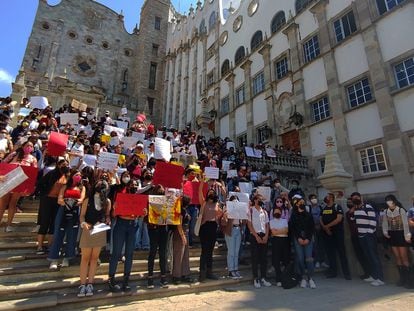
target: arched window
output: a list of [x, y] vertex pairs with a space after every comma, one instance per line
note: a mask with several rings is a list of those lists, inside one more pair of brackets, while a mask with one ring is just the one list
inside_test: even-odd
[[230, 68], [230, 64], [228, 59], [226, 59], [223, 63], [221, 67], [221, 75], [224, 76], [225, 74], [229, 72]]
[[286, 23], [285, 12], [283, 11], [279, 11], [273, 18], [271, 24], [271, 32], [274, 33], [275, 33], [281, 29]]
[[243, 60], [245, 56], [245, 50], [244, 46], [242, 46], [238, 48], [235, 54], [235, 63], [236, 65], [240, 64]]
[[200, 34], [204, 34], [207, 33], [206, 25], [205, 24], [205, 20], [203, 19], [200, 24], [199, 28], [199, 32]]
[[209, 27], [210, 31], [213, 29], [216, 23], [216, 16], [217, 16], [215, 11], [213, 11], [210, 16], [209, 19]]
[[263, 40], [263, 38], [262, 31], [258, 30], [253, 36], [251, 40], [251, 51], [253, 51], [258, 48], [261, 43]]
[[313, 0], [296, 0], [295, 4], [296, 14], [298, 14], [304, 10]]

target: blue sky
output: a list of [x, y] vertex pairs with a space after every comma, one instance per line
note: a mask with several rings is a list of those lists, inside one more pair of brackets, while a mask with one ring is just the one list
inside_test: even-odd
[[[11, 83], [15, 78], [21, 65], [22, 60], [33, 23], [39, 0], [0, 0], [0, 12], [3, 12], [0, 30], [1, 47], [0, 52], [0, 97], [9, 96], [11, 92]], [[96, 0], [118, 12], [123, 10], [125, 18], [126, 29], [131, 32], [135, 25], [139, 20], [140, 9], [144, 1], [142, 0]], [[191, 3], [196, 3], [198, 0], [172, 0], [174, 7], [181, 12], [188, 11]], [[48, 0], [48, 4], [57, 4], [61, 0]]]

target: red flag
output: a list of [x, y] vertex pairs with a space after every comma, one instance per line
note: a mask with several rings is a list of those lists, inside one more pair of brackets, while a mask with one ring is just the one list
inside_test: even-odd
[[51, 156], [59, 156], [63, 155], [66, 151], [68, 140], [68, 135], [55, 132], [51, 132], [50, 134], [49, 141], [47, 147], [47, 154]]
[[144, 209], [148, 207], [148, 195], [136, 194], [118, 193], [116, 197], [115, 215], [124, 216], [133, 216], [131, 217], [145, 216]]
[[160, 161], [157, 161], [153, 178], [153, 185], [160, 184], [165, 187], [170, 188], [181, 189], [184, 171], [184, 167]]

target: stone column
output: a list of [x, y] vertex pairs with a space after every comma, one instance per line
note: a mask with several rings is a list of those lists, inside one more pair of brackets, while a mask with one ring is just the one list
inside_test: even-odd
[[163, 116], [162, 120], [163, 124], [167, 124], [169, 122], [167, 122], [169, 118], [169, 105], [170, 103], [168, 93], [169, 88], [171, 87], [169, 83], [170, 65], [170, 54], [167, 54], [166, 58], [165, 59], [165, 73], [164, 86], [165, 88], [163, 94], [163, 105], [164, 107]]
[[236, 136], [235, 121], [236, 123], [235, 116], [236, 107], [235, 100], [235, 95], [234, 82], [235, 74], [231, 72], [231, 73], [226, 76], [225, 79], [228, 83], [229, 87], [229, 134], [230, 138], [234, 141], [236, 141]]
[[192, 129], [196, 129], [196, 111], [197, 101], [198, 73], [197, 61], [198, 57], [198, 37], [194, 37], [192, 40], [192, 45], [194, 49], [194, 56], [193, 60], [192, 77], [191, 96], [192, 118]]
[[189, 44], [186, 44], [184, 49], [185, 53], [185, 61], [184, 76], [183, 80], [184, 84], [183, 105], [183, 111], [182, 111], [180, 120], [179, 129], [183, 129], [185, 126], [187, 122], [187, 116], [188, 102], [189, 82], [189, 71], [190, 53], [190, 49], [188, 45]]
[[[247, 132], [247, 142], [250, 143], [254, 142], [254, 136], [255, 138], [254, 131], [253, 113], [252, 90], [251, 67], [252, 61], [248, 59], [247, 59], [239, 66], [244, 70], [245, 82], [245, 96], [246, 96], [245, 100], [246, 110]], [[244, 122], [241, 119], [240, 122]]]
[[172, 122], [172, 121], [175, 116], [174, 114], [173, 116], [173, 111], [174, 99], [175, 101], [174, 95], [176, 75], [175, 71], [176, 65], [176, 54], [174, 53], [171, 58], [171, 78], [170, 89], [169, 102], [170, 100], [169, 107], [169, 117], [165, 126], [169, 126]]
[[177, 52], [178, 65], [178, 71], [177, 78], [176, 89], [175, 106], [176, 104], [175, 116], [173, 119], [171, 125], [172, 123], [176, 129], [179, 125], [179, 121], [181, 117], [181, 92], [182, 72], [182, 66], [183, 50], [181, 46], [180, 47]]

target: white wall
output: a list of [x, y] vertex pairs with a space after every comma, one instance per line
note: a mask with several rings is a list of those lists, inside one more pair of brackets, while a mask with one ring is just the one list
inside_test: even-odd
[[354, 0], [330, 0], [327, 6], [327, 18], [328, 20], [340, 13], [343, 10], [351, 5]]
[[291, 93], [293, 93], [292, 87], [292, 83], [291, 79], [285, 79], [281, 81], [277, 84], [276, 96], [277, 100], [280, 96], [280, 95], [286, 92]]
[[397, 189], [395, 182], [393, 177], [381, 177], [383, 178], [369, 179], [370, 180], [357, 181], [357, 187], [358, 191], [362, 194], [373, 194], [380, 193], [384, 195], [384, 198], [387, 193], [388, 193], [396, 191]]
[[246, 105], [243, 105], [238, 108], [237, 109], [235, 113], [235, 127], [236, 135], [238, 135], [246, 131], [247, 129], [247, 124], [246, 109]]
[[354, 145], [366, 142], [374, 139], [381, 138], [384, 136], [383, 130], [381, 124], [378, 108], [376, 104], [371, 104], [364, 107], [348, 112], [345, 117], [347, 124], [349, 140], [351, 145]]
[[264, 100], [265, 95], [266, 94], [262, 93], [254, 99], [253, 106], [253, 118], [254, 126], [258, 125], [268, 120], [267, 111], [267, 107], [265, 99]]
[[308, 100], [328, 90], [327, 84], [325, 68], [323, 59], [320, 58], [307, 66], [303, 70], [303, 74], [305, 94], [305, 100]]
[[[318, 28], [317, 20], [315, 16], [308, 10], [307, 10], [303, 12], [299, 15], [300, 16], [295, 17], [295, 22], [300, 25], [299, 26], [300, 35], [302, 39], [306, 38], [309, 35], [316, 31]], [[288, 19], [288, 14], [287, 17]]]
[[332, 119], [318, 124], [314, 126], [310, 127], [310, 134], [312, 150], [312, 156], [317, 157], [326, 154], [326, 139], [329, 135], [335, 139], [335, 131]]
[[229, 131], [229, 115], [226, 115], [226, 116], [220, 119], [220, 137], [225, 138], [230, 136]]
[[409, 90], [405, 91], [398, 94], [394, 97], [394, 101], [400, 127], [402, 132], [412, 130], [414, 129], [414, 89]]

